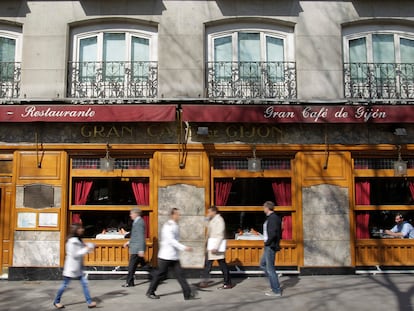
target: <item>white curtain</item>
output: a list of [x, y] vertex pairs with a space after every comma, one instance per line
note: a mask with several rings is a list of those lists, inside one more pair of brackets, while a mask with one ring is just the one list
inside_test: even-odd
[[395, 63], [394, 42], [394, 35], [382, 34], [372, 34], [373, 58], [374, 64], [382, 64], [380, 65], [376, 65], [375, 70], [375, 78], [380, 79], [379, 83], [384, 84], [392, 83], [395, 75], [395, 69], [393, 63]]

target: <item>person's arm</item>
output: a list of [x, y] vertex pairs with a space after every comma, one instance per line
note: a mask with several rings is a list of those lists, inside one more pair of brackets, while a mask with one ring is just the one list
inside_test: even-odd
[[211, 251], [213, 254], [217, 253], [223, 240], [224, 240], [225, 224], [223, 219], [222, 218], [213, 225], [215, 226], [214, 231], [217, 232], [216, 237], [215, 246]]
[[139, 245], [138, 256], [140, 257], [144, 257], [146, 247], [145, 240], [145, 223], [143, 219], [141, 218], [138, 223], [139, 227], [138, 226], [139, 231], [138, 235]]
[[268, 238], [266, 242], [265, 241], [265, 246], [269, 246], [276, 240], [277, 236], [277, 220], [275, 216], [274, 215], [270, 215], [267, 219], [267, 232]]
[[76, 259], [79, 258], [83, 257], [85, 255], [90, 251], [89, 247], [85, 246], [82, 246], [81, 242], [68, 241], [66, 245], [66, 251], [68, 255], [69, 256]]
[[176, 238], [174, 232], [176, 225], [168, 225], [163, 229], [165, 229], [164, 233], [163, 238], [167, 241], [175, 248], [181, 251], [186, 251], [191, 250], [191, 248], [179, 242]]
[[391, 230], [385, 230], [384, 233], [391, 236], [396, 237], [404, 237], [403, 233], [402, 232], [398, 232], [398, 228], [396, 224]]

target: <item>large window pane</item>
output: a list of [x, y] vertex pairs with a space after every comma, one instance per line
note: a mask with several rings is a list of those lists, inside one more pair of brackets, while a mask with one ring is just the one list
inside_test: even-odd
[[[397, 177], [393, 178], [366, 178], [362, 180], [370, 183], [370, 205], [409, 205], [414, 204], [414, 199], [412, 194], [410, 191], [410, 183], [414, 183], [414, 180], [410, 179], [400, 178]], [[360, 179], [356, 179], [357, 183]]]
[[349, 61], [351, 64], [351, 77], [354, 82], [361, 82], [365, 80], [368, 76], [367, 55], [366, 42], [366, 38], [357, 38], [359, 39], [349, 40]]
[[0, 68], [1, 72], [0, 73], [0, 77], [2, 81], [9, 80], [14, 80], [15, 56], [15, 41], [14, 39], [4, 38], [0, 37]]
[[284, 81], [284, 62], [283, 64], [284, 58], [284, 40], [277, 38], [268, 36], [266, 39], [266, 44], [267, 66], [267, 71], [269, 79], [275, 82]]
[[232, 75], [232, 36], [225, 36], [227, 37], [218, 38], [214, 39], [214, 50], [215, 72], [215, 79], [222, 80], [230, 80]]
[[261, 59], [260, 38], [260, 33], [239, 33], [239, 45], [238, 47], [239, 51], [240, 73], [240, 78], [248, 80], [257, 80], [260, 78], [259, 63]]
[[113, 80], [122, 80], [124, 77], [124, 67], [126, 59], [125, 58], [125, 34], [117, 33], [104, 33], [103, 52], [103, 59], [105, 63], [104, 68], [104, 76]]
[[401, 60], [402, 66], [401, 64], [402, 78], [403, 82], [413, 83], [414, 81], [414, 40], [412, 40], [401, 38], [400, 41]]
[[373, 54], [373, 59], [375, 64], [375, 75], [378, 80], [378, 84], [382, 85], [387, 84], [394, 84], [395, 70], [394, 65], [395, 61], [394, 42], [394, 35], [375, 34], [372, 36]]
[[131, 53], [132, 57], [132, 76], [133, 80], [144, 80], [148, 79], [149, 69], [149, 61], [150, 57], [149, 46], [149, 40], [145, 38], [132, 37], [132, 49]]
[[97, 60], [97, 37], [91, 37], [89, 38], [81, 39], [80, 42], [79, 52], [80, 72], [80, 81], [91, 81], [95, 79], [97, 66], [96, 62]]

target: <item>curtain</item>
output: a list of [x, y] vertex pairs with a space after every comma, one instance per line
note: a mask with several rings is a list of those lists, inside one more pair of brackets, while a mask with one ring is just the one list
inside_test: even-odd
[[218, 206], [225, 206], [229, 197], [233, 181], [230, 179], [225, 179], [223, 180], [216, 180], [215, 183], [215, 204]]
[[93, 181], [81, 180], [75, 182], [75, 205], [85, 205], [87, 201], [87, 199], [93, 184]]
[[132, 37], [132, 49], [131, 54], [132, 60], [131, 58], [132, 64], [132, 73], [133, 79], [144, 80], [148, 79], [149, 69], [150, 52], [149, 49], [149, 39], [136, 37]]
[[90, 81], [95, 79], [96, 71], [97, 51], [97, 37], [95, 36], [89, 38], [81, 39], [79, 45], [80, 43], [79, 51], [80, 73], [80, 77], [81, 81]]
[[124, 77], [124, 65], [120, 62], [125, 62], [126, 60], [125, 48], [126, 44], [125, 39], [125, 33], [104, 33], [103, 49], [103, 53], [104, 69], [104, 76], [111, 79], [122, 80]]
[[409, 188], [413, 201], [414, 199], [414, 181], [409, 181]]
[[[137, 203], [137, 205], [149, 205], [149, 182], [147, 181], [134, 181], [131, 183], [133, 192]], [[147, 215], [142, 215], [143, 220], [144, 220], [146, 231], [146, 238], [149, 238], [150, 234], [149, 235], [150, 229], [149, 231], [150, 226], [149, 215], [145, 214]]]
[[137, 205], [149, 205], [149, 182], [147, 181], [134, 181], [131, 183], [133, 192], [137, 203]]
[[72, 224], [78, 223], [81, 224], [82, 222], [81, 218], [81, 214], [79, 213], [73, 213], [72, 216]]
[[260, 38], [260, 33], [239, 33], [238, 47], [239, 49], [240, 75], [241, 79], [256, 80], [260, 78], [259, 70], [259, 63], [261, 59]]
[[[351, 63], [351, 77], [354, 82], [358, 79], [364, 80], [366, 78], [368, 69], [366, 64], [367, 62], [367, 57], [366, 38], [359, 38], [357, 39], [349, 40], [349, 63]], [[361, 81], [356, 81], [359, 82]]]
[[[281, 206], [291, 206], [291, 180], [276, 180], [272, 182], [272, 186], [275, 198], [276, 205]], [[291, 240], [292, 238], [292, 215], [284, 215], [282, 221], [282, 239]]]
[[[369, 222], [370, 216], [368, 211], [357, 211], [356, 214], [356, 239], [366, 239], [370, 238], [369, 229]], [[355, 185], [355, 199], [356, 205], [370, 205], [370, 181], [357, 181]]]
[[401, 61], [402, 65], [401, 70], [402, 71], [404, 80], [412, 81], [414, 77], [413, 66], [412, 68], [411, 64], [414, 58], [414, 40], [406, 39], [401, 37], [400, 42], [400, 47]]

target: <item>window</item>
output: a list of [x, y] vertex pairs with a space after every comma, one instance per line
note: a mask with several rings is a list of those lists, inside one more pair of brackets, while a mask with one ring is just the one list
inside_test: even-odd
[[403, 214], [405, 219], [413, 224], [414, 216], [414, 178], [412, 172], [414, 159], [407, 159], [408, 167], [408, 177], [394, 177], [392, 161], [386, 158], [362, 158], [360, 159], [354, 159], [355, 191], [355, 207], [356, 239], [384, 238], [385, 236], [380, 233], [387, 229], [391, 229], [394, 225], [394, 219], [396, 214]]
[[383, 31], [354, 34], [345, 37], [345, 81], [349, 82], [348, 89], [345, 89], [346, 97], [377, 98], [413, 98], [414, 84], [414, 33], [399, 32], [395, 32], [391, 31]]
[[20, 45], [21, 37], [18, 32], [0, 32], [0, 98], [15, 98], [19, 97], [20, 93], [20, 75], [21, 71], [20, 64]]
[[208, 77], [209, 87], [209, 97], [258, 98], [263, 97], [292, 98], [296, 97], [295, 70], [295, 64], [292, 60], [293, 33], [267, 30], [246, 29], [215, 33], [209, 35]]
[[129, 211], [138, 205], [143, 212], [142, 218], [145, 222], [147, 238], [150, 238], [150, 220], [153, 216], [152, 209], [150, 205], [150, 158], [115, 158], [114, 171], [100, 171], [98, 158], [76, 157], [71, 159], [71, 181], [69, 205], [69, 223], [81, 222], [86, 230], [86, 237], [100, 239], [123, 239], [131, 227]]
[[69, 75], [69, 90], [71, 97], [95, 97], [99, 98], [114, 97], [155, 97], [157, 90], [156, 84], [157, 72], [156, 52], [157, 36], [154, 30], [137, 31], [132, 29], [110, 29], [83, 33], [74, 33], [73, 49], [71, 67]]
[[269, 177], [262, 177], [260, 172], [249, 172], [247, 169], [247, 160], [242, 158], [216, 158], [213, 162], [213, 191], [214, 204], [218, 207], [226, 223], [226, 238], [238, 240], [263, 240], [263, 224], [265, 217], [263, 210], [263, 203], [268, 200], [275, 202], [276, 206], [275, 212], [282, 218], [282, 239], [289, 240], [294, 240], [293, 224], [296, 213], [292, 205], [291, 183], [290, 170], [290, 159], [274, 159], [268, 158], [262, 159], [264, 165], [262, 166]]

